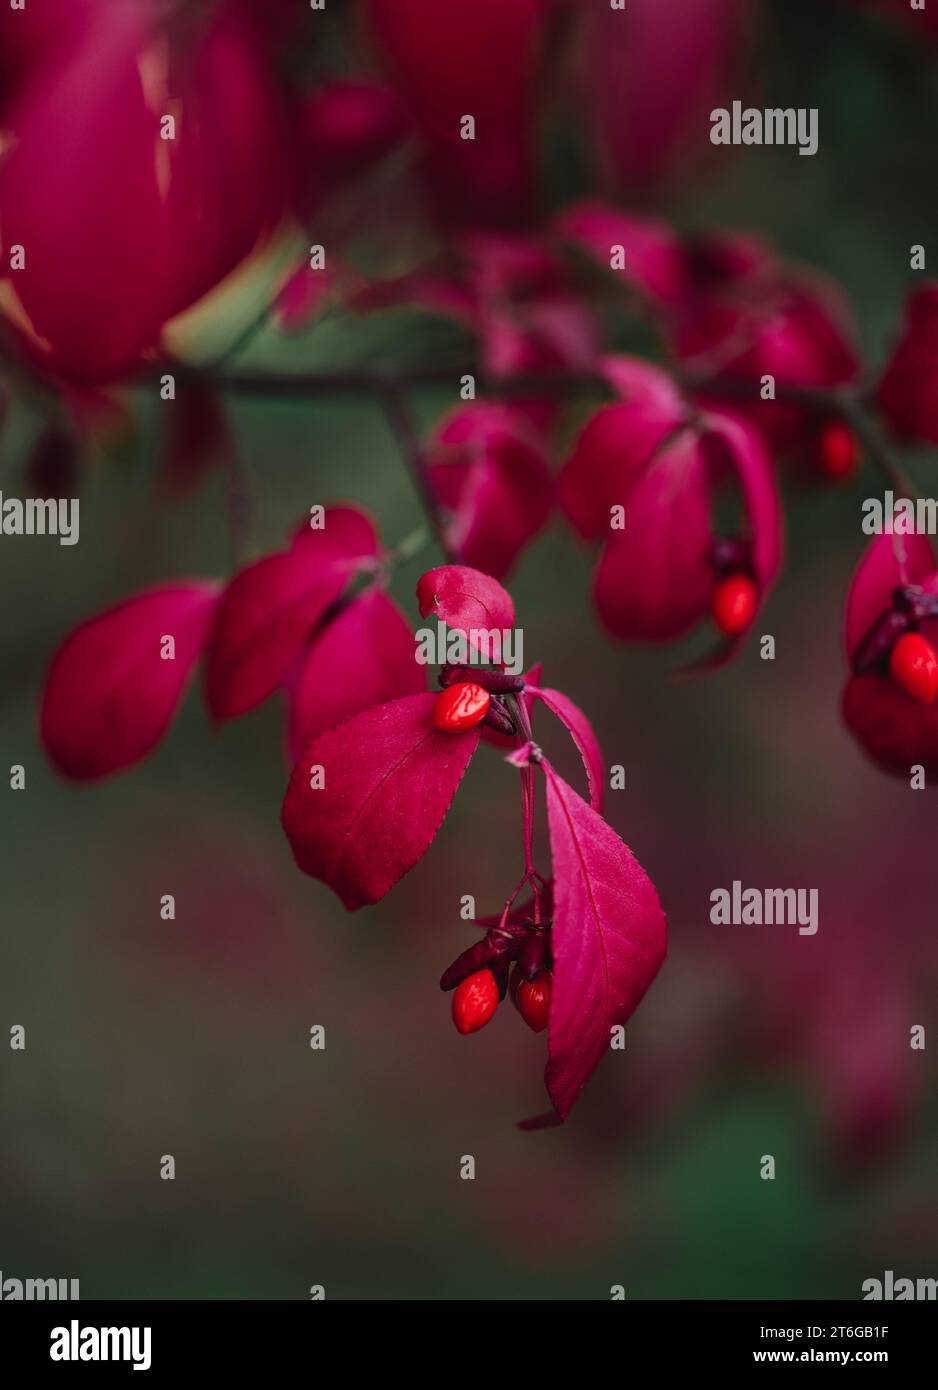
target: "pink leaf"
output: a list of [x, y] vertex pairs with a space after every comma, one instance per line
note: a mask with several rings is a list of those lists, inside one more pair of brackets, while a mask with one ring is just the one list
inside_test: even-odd
[[701, 444], [711, 461], [717, 461], [728, 466], [741, 490], [752, 542], [752, 563], [763, 596], [776, 577], [781, 561], [782, 539], [782, 513], [770, 459], [759, 434], [746, 420], [728, 413], [712, 411], [706, 417], [706, 428], [701, 438]]
[[[158, 338], [166, 296], [165, 215], [157, 179], [158, 118], [147, 104], [138, 59], [147, 39], [145, 6], [121, 6], [106, 15], [100, 10], [68, 48], [68, 57], [29, 85], [11, 117], [12, 139], [0, 173], [5, 261], [11, 244], [28, 248], [25, 265], [8, 285], [18, 301], [16, 318], [28, 325], [29, 341], [49, 370], [85, 382], [103, 381], [124, 371]], [[74, 275], [76, 264], [94, 268], [94, 274]], [[68, 239], [69, 256], [62, 255], [63, 237]], [[5, 23], [17, 28], [18, 14]]]
[[611, 507], [624, 503], [626, 491], [665, 442], [683, 423], [687, 413], [678, 389], [666, 373], [637, 359], [609, 358], [602, 369], [615, 390], [623, 397], [622, 403], [603, 407], [592, 416], [580, 434], [573, 454], [558, 479], [558, 498], [570, 522], [584, 538], [605, 538], [610, 535]]
[[612, 1027], [626, 1023], [657, 974], [666, 953], [666, 922], [654, 887], [630, 851], [609, 826], [544, 762], [554, 882], [555, 911], [552, 930], [553, 982], [549, 1030], [549, 1059], [545, 1075], [548, 1092], [560, 1117], [564, 1119], [579, 1092], [610, 1045]]
[[237, 574], [223, 595], [211, 641], [206, 676], [206, 697], [213, 717], [220, 720], [243, 714], [263, 701], [283, 682], [311, 632], [363, 563], [374, 556], [378, 540], [367, 516], [353, 508], [328, 509], [322, 530], [301, 528], [289, 550], [262, 558]]
[[[300, 870], [330, 885], [349, 911], [379, 900], [417, 863], [432, 843], [480, 738], [479, 727], [456, 735], [437, 731], [430, 718], [437, 695], [427, 692], [373, 707], [320, 736], [307, 747], [294, 770], [283, 804], [282, 823]], [[313, 788], [311, 769], [322, 768], [323, 786]]]
[[672, 304], [686, 292], [684, 254], [678, 237], [667, 224], [631, 215], [597, 201], [584, 201], [568, 208], [556, 219], [555, 226], [558, 233], [582, 250], [607, 271], [612, 271], [613, 247], [622, 247], [624, 268], [612, 272], [641, 293], [661, 303]]
[[599, 742], [588, 719], [575, 703], [561, 692], [548, 688], [529, 687], [531, 695], [540, 699], [563, 724], [570, 734], [579, 752], [587, 776], [591, 805], [596, 812], [601, 812], [605, 780], [604, 766]]
[[[465, 634], [473, 646], [484, 651], [484, 643], [479, 633], [500, 633], [513, 627], [515, 619], [514, 605], [509, 594], [496, 580], [472, 567], [451, 565], [439, 567], [424, 574], [417, 584], [417, 597], [421, 615], [426, 617], [432, 614], [450, 627]], [[493, 641], [496, 650], [492, 659], [499, 660], [500, 645]]]
[[[217, 599], [218, 586], [206, 580], [164, 586], [144, 592], [81, 624], [66, 639], [53, 658], [43, 694], [40, 716], [40, 736], [51, 760], [63, 775], [80, 780], [100, 777], [137, 762], [154, 748], [170, 724], [193, 666], [204, 645]], [[174, 638], [174, 658], [164, 656], [166, 637]]]
[[[442, 217], [448, 222], [508, 225], [530, 219], [533, 206], [532, 173], [533, 80], [544, 35], [546, 0], [476, 0], [470, 8], [440, 4], [436, 0], [368, 0], [367, 14], [393, 78], [415, 120], [424, 144], [426, 171]], [[478, 122], [475, 140], [459, 140], [460, 118], [470, 112]]]
[[630, 199], [670, 178], [695, 172], [706, 159], [714, 159], [714, 148], [708, 140], [710, 111], [720, 100], [740, 61], [747, 14], [755, 8], [738, 0], [628, 0], [621, 13], [604, 4], [584, 7], [583, 59], [585, 118], [589, 124], [605, 184], [626, 191]]
[[596, 571], [594, 590], [598, 613], [611, 634], [622, 639], [652, 641], [669, 640], [688, 630], [705, 610], [712, 584], [710, 506], [706, 463], [697, 439], [687, 431], [657, 455], [625, 497], [624, 530], [612, 532]]
[[442, 505], [452, 514], [447, 534], [453, 550], [470, 565], [498, 579], [512, 567], [520, 551], [543, 527], [550, 512], [552, 484], [546, 458], [515, 413], [503, 406], [479, 402], [452, 411], [437, 430], [430, 454], [430, 472]]
[[382, 590], [372, 589], [347, 605], [316, 634], [300, 661], [298, 673], [289, 693], [290, 758], [295, 762], [306, 745], [319, 734], [367, 708], [426, 690], [426, 667], [417, 662], [415, 638], [401, 611]]

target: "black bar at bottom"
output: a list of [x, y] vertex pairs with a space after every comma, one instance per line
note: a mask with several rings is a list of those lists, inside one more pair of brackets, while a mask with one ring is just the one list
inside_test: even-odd
[[[384, 1377], [393, 1366], [400, 1375], [439, 1374], [448, 1362], [451, 1371], [467, 1350], [477, 1365], [491, 1357], [494, 1368], [500, 1340], [517, 1348], [518, 1327], [507, 1301], [503, 1315], [461, 1317], [447, 1330], [445, 1304], [433, 1304], [432, 1323], [417, 1306], [402, 1303], [325, 1301], [305, 1303], [239, 1302], [139, 1302], [5, 1303], [0, 1309], [0, 1354], [4, 1367], [53, 1375], [64, 1383], [81, 1372], [162, 1380], [189, 1371], [237, 1374], [239, 1381], [249, 1374], [315, 1376], [344, 1364], [358, 1376], [372, 1361]], [[726, 1368], [755, 1370], [771, 1365], [879, 1366], [894, 1371], [926, 1364], [935, 1338], [935, 1302], [637, 1302], [577, 1303], [573, 1322], [559, 1337], [576, 1361], [576, 1336], [586, 1331], [597, 1339], [583, 1360], [588, 1365], [603, 1344], [621, 1360], [624, 1375], [645, 1364], [660, 1370]], [[530, 1322], [534, 1340], [547, 1352], [562, 1314], [551, 1311], [549, 1329]]]

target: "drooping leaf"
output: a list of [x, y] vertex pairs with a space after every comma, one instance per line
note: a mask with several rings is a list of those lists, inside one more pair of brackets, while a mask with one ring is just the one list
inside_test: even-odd
[[480, 738], [479, 728], [452, 735], [435, 729], [431, 717], [436, 694], [428, 693], [398, 699], [369, 709], [321, 735], [304, 750], [294, 770], [283, 804], [282, 823], [300, 869], [332, 887], [349, 911], [379, 900], [417, 863], [432, 843]]
[[291, 756], [294, 763], [311, 739], [364, 709], [425, 690], [427, 682], [426, 666], [417, 663], [415, 639], [407, 621], [392, 600], [380, 589], [372, 589], [349, 603], [317, 633], [299, 662], [296, 676], [289, 689], [289, 732]]
[[531, 695], [540, 699], [563, 724], [573, 739], [582, 760], [587, 777], [591, 805], [595, 811], [601, 813], [605, 779], [604, 767], [600, 745], [591, 724], [580, 708], [562, 692], [548, 688], [529, 687]]
[[206, 676], [206, 698], [213, 717], [220, 720], [243, 714], [263, 701], [284, 681], [311, 633], [356, 573], [377, 551], [377, 538], [369, 519], [355, 508], [339, 507], [327, 510], [323, 529], [301, 528], [289, 549], [263, 558], [241, 570], [223, 594], [211, 640]]
[[613, 1026], [624, 1024], [635, 1010], [661, 966], [666, 952], [666, 922], [653, 884], [615, 831], [544, 761], [554, 882], [554, 920], [552, 930], [553, 978], [549, 1030], [549, 1058], [544, 1080], [559, 1117], [564, 1118], [580, 1091], [610, 1045]]
[[[485, 640], [477, 634], [499, 633], [514, 627], [515, 615], [512, 599], [502, 585], [487, 575], [470, 567], [450, 565], [436, 568], [424, 574], [418, 582], [417, 597], [422, 616], [434, 615], [448, 626], [466, 635], [471, 644], [479, 650], [484, 650]], [[492, 653], [492, 660], [500, 660], [499, 651]], [[493, 639], [493, 646], [499, 646]]]
[[171, 722], [195, 662], [205, 644], [217, 599], [218, 585], [202, 580], [162, 586], [135, 596], [78, 626], [66, 639], [53, 658], [43, 694], [40, 715], [40, 736], [51, 760], [63, 775], [80, 780], [98, 778], [134, 763], [153, 750]]

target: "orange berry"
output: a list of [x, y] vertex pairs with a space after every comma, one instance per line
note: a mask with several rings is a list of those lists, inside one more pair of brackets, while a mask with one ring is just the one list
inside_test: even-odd
[[490, 693], [477, 684], [464, 682], [452, 685], [441, 691], [434, 704], [432, 716], [435, 727], [443, 732], [460, 732], [474, 727], [482, 722], [488, 712], [491, 701]]
[[452, 1007], [453, 1022], [460, 1033], [465, 1035], [479, 1030], [491, 1020], [499, 1004], [499, 990], [493, 972], [487, 967], [469, 976], [458, 985], [453, 994]]
[[920, 633], [906, 633], [898, 639], [891, 651], [889, 662], [890, 673], [895, 681], [910, 697], [923, 704], [932, 704], [938, 694], [938, 655], [932, 645]]
[[711, 611], [716, 626], [725, 636], [737, 636], [749, 626], [755, 615], [758, 605], [758, 592], [755, 582], [747, 574], [737, 573], [722, 579], [714, 586], [711, 597]]

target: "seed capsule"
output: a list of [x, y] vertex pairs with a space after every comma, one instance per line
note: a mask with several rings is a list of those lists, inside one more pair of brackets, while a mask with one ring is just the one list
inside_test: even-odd
[[749, 626], [755, 615], [758, 604], [758, 592], [754, 582], [747, 574], [737, 573], [722, 579], [714, 586], [711, 597], [711, 611], [716, 626], [725, 636], [737, 636]]
[[499, 1002], [499, 988], [492, 971], [487, 968], [469, 976], [460, 983], [453, 993], [452, 1012], [453, 1021], [458, 1031], [464, 1035], [477, 1031], [486, 1025], [494, 1015]]
[[490, 693], [477, 684], [465, 682], [452, 685], [439, 692], [433, 707], [433, 722], [436, 728], [445, 732], [459, 732], [470, 729], [481, 723], [488, 713], [491, 702]]
[[938, 694], [938, 655], [932, 645], [919, 633], [906, 633], [897, 640], [890, 655], [889, 670], [894, 680], [910, 697], [923, 704], [932, 704]]
[[513, 993], [514, 1001], [523, 1019], [534, 1032], [541, 1032], [547, 1027], [549, 1019], [549, 1011], [552, 983], [552, 977], [550, 971], [544, 970], [531, 981], [521, 979]]

